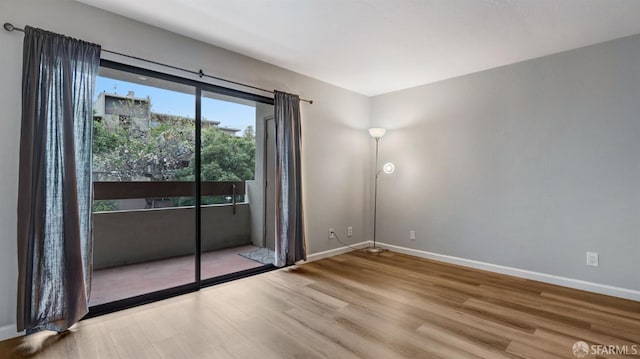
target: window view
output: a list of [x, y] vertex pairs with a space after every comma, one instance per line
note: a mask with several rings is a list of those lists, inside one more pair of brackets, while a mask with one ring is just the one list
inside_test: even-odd
[[[93, 124], [94, 238], [94, 278], [90, 304], [94, 306], [196, 282], [196, 258], [200, 255], [201, 278], [212, 278], [269, 264], [273, 256], [264, 237], [264, 185], [264, 163], [261, 146], [256, 152], [256, 127], [264, 128], [263, 120], [273, 112], [273, 106], [204, 91], [199, 102], [201, 116], [200, 173], [196, 175], [196, 87], [175, 82], [143, 76], [102, 66], [96, 85]], [[200, 237], [201, 253], [196, 252], [196, 178], [201, 181]], [[256, 162], [257, 153], [262, 160]]]
[[[141, 182], [174, 181], [194, 181], [195, 167], [194, 155], [195, 147], [195, 104], [193, 95], [112, 79], [100, 76], [97, 85], [98, 93], [94, 108], [94, 181], [137, 181]], [[205, 98], [202, 107], [202, 143], [202, 181], [240, 181], [253, 180], [255, 175], [255, 106], [214, 99]], [[94, 211], [111, 211], [123, 209], [135, 209], [192, 206], [195, 202], [193, 197], [153, 198], [110, 200], [98, 200], [94, 202]], [[202, 204], [219, 204], [232, 202], [231, 196], [203, 196]], [[128, 88], [126, 95], [118, 94], [118, 88]], [[243, 202], [245, 196], [240, 194], [236, 200]]]
[[96, 84], [93, 124], [94, 236], [94, 275], [90, 305], [106, 303], [193, 282], [195, 278], [195, 245], [192, 234], [195, 215], [193, 209], [179, 209], [171, 213], [160, 213], [157, 209], [178, 206], [181, 201], [192, 201], [195, 197], [195, 183], [191, 180], [167, 187], [171, 181], [176, 181], [178, 172], [188, 171], [195, 149], [195, 88], [138, 76], [107, 68], [102, 68]]
[[[203, 185], [201, 233], [203, 254], [202, 259], [202, 279], [217, 277], [220, 272], [220, 261], [213, 259], [221, 253], [237, 253], [241, 258], [236, 255], [226, 256], [227, 264], [224, 269], [233, 272], [273, 263], [273, 244], [265, 241], [263, 208], [264, 186], [257, 184], [263, 182], [255, 179], [264, 177], [264, 163], [255, 160], [257, 153], [264, 157], [262, 149], [257, 150], [256, 141], [256, 124], [263, 132], [265, 117], [273, 115], [273, 106], [203, 91], [202, 96], [201, 178]], [[228, 208], [209, 205], [232, 202], [234, 197], [228, 193], [224, 196], [207, 196], [204, 190], [206, 184], [220, 183], [230, 181], [235, 184], [235, 192], [249, 195], [236, 195], [236, 201], [244, 202], [234, 206], [230, 216]], [[219, 235], [223, 228], [226, 233], [224, 237]]]

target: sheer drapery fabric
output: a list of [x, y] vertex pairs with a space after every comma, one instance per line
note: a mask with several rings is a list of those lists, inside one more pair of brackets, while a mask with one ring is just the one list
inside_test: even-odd
[[17, 329], [28, 333], [46, 329], [62, 332], [82, 318], [87, 312], [91, 285], [92, 263], [92, 224], [91, 220], [92, 184], [91, 172], [92, 100], [100, 59], [100, 46], [26, 26], [23, 51], [22, 100], [18, 207], [18, 292]]
[[276, 184], [275, 188], [276, 210], [276, 226], [275, 265], [279, 267], [293, 264], [297, 261], [306, 259], [306, 245], [304, 235], [301, 170], [301, 132], [300, 101], [299, 96], [275, 91], [275, 112], [274, 116], [276, 129]]

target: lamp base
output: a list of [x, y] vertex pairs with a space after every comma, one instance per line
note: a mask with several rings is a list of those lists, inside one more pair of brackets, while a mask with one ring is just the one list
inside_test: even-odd
[[376, 247], [369, 247], [368, 249], [367, 247], [367, 252], [373, 254], [379, 254], [383, 252], [384, 250], [382, 248]]

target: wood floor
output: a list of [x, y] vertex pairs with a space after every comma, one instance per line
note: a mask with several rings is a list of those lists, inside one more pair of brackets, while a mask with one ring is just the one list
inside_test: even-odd
[[[66, 335], [37, 334], [0, 343], [0, 357], [23, 358], [337, 358], [576, 358], [571, 349], [576, 341], [616, 346], [622, 350], [640, 349], [640, 303], [442, 263], [389, 252], [377, 256], [358, 251], [244, 279], [191, 294], [121, 312], [84, 321]], [[606, 357], [610, 358], [639, 357], [609, 354], [589, 355], [584, 358]], [[33, 357], [24, 354], [39, 349]]]

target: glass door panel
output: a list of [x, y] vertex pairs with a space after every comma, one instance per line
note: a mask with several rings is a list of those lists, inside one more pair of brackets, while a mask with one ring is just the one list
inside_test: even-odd
[[263, 154], [264, 142], [265, 118], [273, 115], [273, 106], [239, 98], [203, 91], [201, 99], [201, 170], [200, 177], [202, 181], [201, 214], [201, 274], [203, 280], [222, 276], [264, 266], [273, 263], [273, 248], [267, 248], [264, 233], [264, 158]]
[[94, 193], [94, 266], [92, 292], [90, 306], [108, 303], [195, 282], [195, 177], [194, 173], [195, 143], [195, 87], [106, 67], [102, 67], [97, 81], [94, 108], [93, 167]]

